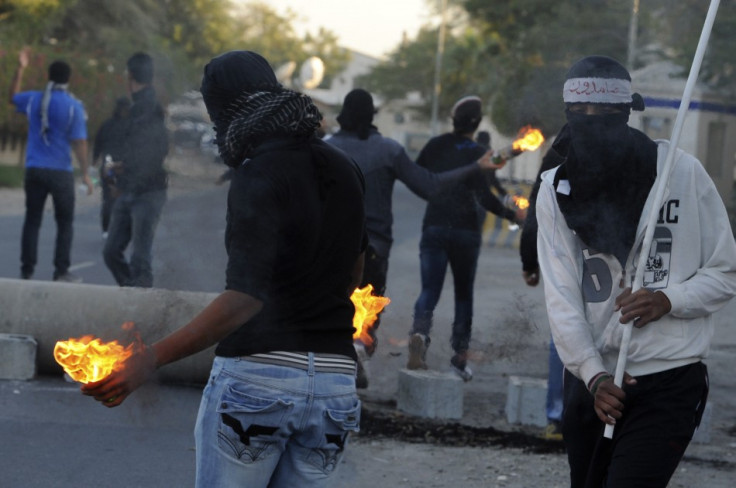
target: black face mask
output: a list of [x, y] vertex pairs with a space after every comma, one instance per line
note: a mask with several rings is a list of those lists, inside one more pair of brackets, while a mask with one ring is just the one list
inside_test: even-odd
[[563, 165], [564, 171], [559, 177], [569, 179], [571, 191], [569, 195], [558, 193], [557, 199], [568, 226], [576, 232], [582, 241], [597, 251], [612, 254], [624, 264], [633, 244], [641, 212], [656, 175], [657, 145], [642, 133], [627, 126], [628, 113], [585, 115], [567, 111], [570, 143], [567, 158]]
[[597, 193], [602, 189], [609, 187], [625, 176], [629, 163], [633, 142], [631, 131], [627, 124], [629, 116], [628, 112], [610, 114], [590, 115], [576, 113], [566, 110], [571, 140], [568, 158], [568, 175], [573, 193], [579, 195]]

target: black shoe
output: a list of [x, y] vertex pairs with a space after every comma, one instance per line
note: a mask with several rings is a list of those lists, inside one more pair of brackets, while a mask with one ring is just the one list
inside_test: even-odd
[[33, 275], [33, 272], [25, 272], [21, 271], [20, 278], [20, 279], [27, 280], [31, 279]]
[[55, 281], [71, 283], [82, 283], [82, 278], [67, 271], [67, 272], [59, 274], [54, 274], [53, 280]]

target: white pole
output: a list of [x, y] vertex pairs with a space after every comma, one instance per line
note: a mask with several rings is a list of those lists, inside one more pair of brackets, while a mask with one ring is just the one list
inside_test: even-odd
[[446, 33], [447, 13], [447, 6], [448, 0], [442, 0], [441, 7], [441, 19], [438, 36], [438, 43], [437, 47], [434, 77], [431, 122], [431, 133], [432, 137], [436, 136], [439, 132], [438, 121], [438, 116], [439, 98], [441, 94], [441, 72], [442, 60], [444, 53], [444, 49]]
[[[669, 181], [671, 169], [686, 115], [689, 107], [691, 96], [695, 86], [719, 4], [719, 0], [712, 0], [707, 14], [681, 101], [677, 114], [662, 172], [658, 179], [658, 184], [641, 248], [634, 281], [632, 288], [632, 293], [642, 287], [644, 270], [650, 246], [652, 242], [660, 207], [663, 203], [664, 194]], [[631, 337], [633, 324], [631, 322], [623, 325], [623, 332], [614, 379], [614, 383], [618, 386], [622, 385]], [[612, 438], [614, 426], [606, 425], [603, 437]]]
[[633, 0], [632, 10], [629, 25], [628, 47], [627, 60], [627, 68], [633, 71], [636, 57], [636, 50], [638, 26], [639, 8], [640, 0]]

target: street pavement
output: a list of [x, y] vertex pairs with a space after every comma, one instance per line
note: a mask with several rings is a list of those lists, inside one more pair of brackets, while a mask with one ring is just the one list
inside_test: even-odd
[[[148, 384], [117, 409], [107, 409], [78, 393], [78, 386], [57, 377], [42, 377], [26, 382], [0, 380], [0, 488], [26, 488], [68, 486], [95, 487], [193, 487], [193, 428], [201, 387], [197, 385]], [[540, 428], [508, 424], [504, 410], [510, 375], [546, 378], [548, 329], [541, 286], [532, 289], [523, 283], [517, 249], [484, 245], [478, 265], [471, 363], [476, 377], [464, 386], [464, 414], [459, 424], [470, 427], [492, 427], [502, 432], [536, 436]], [[558, 445], [542, 453], [518, 448], [445, 445], [441, 442], [414, 442], [361, 434], [353, 437], [332, 486], [362, 488], [378, 485], [426, 488], [460, 484], [464, 487], [567, 487], [566, 459]], [[222, 288], [225, 256], [223, 247], [225, 188], [212, 183], [222, 168], [178, 163], [155, 243], [154, 282], [161, 288], [216, 292]], [[377, 354], [368, 363], [370, 386], [359, 393], [366, 409], [410, 424], [415, 420], [396, 410], [397, 374], [407, 361], [406, 346], [413, 305], [419, 291], [418, 248], [423, 202], [398, 183], [394, 197], [395, 233], [386, 294], [392, 301], [383, 314]], [[717, 315], [717, 329], [710, 361], [712, 414], [709, 443], [691, 445], [670, 487], [731, 487], [736, 473], [736, 374], [736, 328], [733, 323], [736, 306], [733, 302]], [[100, 257], [102, 244], [98, 222], [99, 196], [78, 198], [73, 257], [76, 272], [89, 283], [115, 286]], [[18, 270], [18, 246], [22, 216], [22, 190], [0, 189], [0, 277], [16, 278]], [[429, 368], [449, 373], [451, 350], [449, 340], [453, 308], [452, 277], [448, 275], [435, 319], [428, 360]], [[49, 279], [54, 225], [50, 212], [43, 224], [37, 279]]]

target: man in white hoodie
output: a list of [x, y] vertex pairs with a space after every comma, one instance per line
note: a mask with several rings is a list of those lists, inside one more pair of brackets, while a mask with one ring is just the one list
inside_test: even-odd
[[[589, 56], [575, 63], [568, 72], [563, 91], [571, 145], [562, 165], [544, 173], [536, 207], [539, 229], [538, 248], [541, 273], [545, 278], [545, 298], [554, 341], [566, 369], [563, 430], [571, 472], [571, 486], [642, 487], [666, 487], [700, 421], [708, 392], [707, 368], [702, 361], [707, 355], [713, 331], [712, 315], [736, 294], [736, 246], [722, 200], [702, 165], [692, 156], [677, 150], [662, 209], [651, 208], [669, 145], [668, 141], [653, 141], [627, 124], [630, 110], [643, 110], [643, 98], [631, 91], [631, 76], [619, 62], [603, 56]], [[630, 292], [648, 219], [653, 210], [660, 215], [648, 255], [643, 286], [634, 293]], [[623, 388], [614, 385], [613, 379], [624, 323], [634, 322]], [[612, 442], [600, 442], [605, 424], [616, 425]]]

